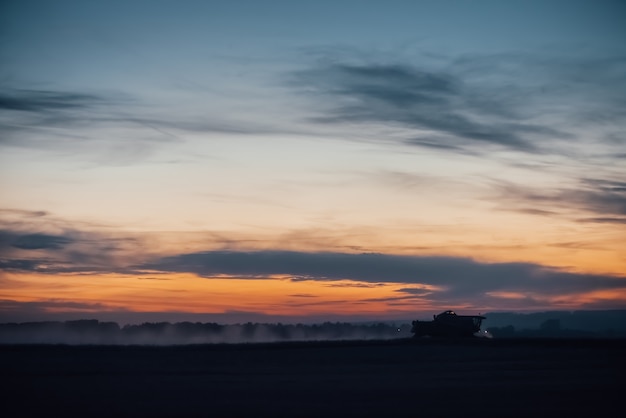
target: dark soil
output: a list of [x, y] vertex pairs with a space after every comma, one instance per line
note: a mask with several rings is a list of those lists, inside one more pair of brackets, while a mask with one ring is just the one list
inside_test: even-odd
[[623, 407], [622, 383], [626, 375], [626, 340], [441, 340], [421, 340], [174, 346], [100, 346], [0, 345], [0, 383], [3, 417], [54, 416], [197, 416], [212, 417], [235, 416], [401, 416], [444, 417], [465, 416], [498, 417], [616, 416]]

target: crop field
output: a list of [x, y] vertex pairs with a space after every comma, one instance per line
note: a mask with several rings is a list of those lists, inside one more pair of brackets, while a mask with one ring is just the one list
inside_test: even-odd
[[514, 416], [550, 417], [563, 416], [611, 416], [623, 409], [621, 383], [626, 375], [626, 340], [465, 340], [461, 341], [426, 339], [421, 341], [407, 340], [175, 346], [167, 347], [145, 346], [0, 345], [0, 383], [3, 396], [3, 411], [12, 411], [8, 416], [177, 416], [210, 417], [235, 416], [472, 416], [491, 417]]

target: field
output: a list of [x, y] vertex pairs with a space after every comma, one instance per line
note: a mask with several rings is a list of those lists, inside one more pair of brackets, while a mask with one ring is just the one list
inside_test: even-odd
[[491, 417], [514, 416], [552, 417], [561, 416], [613, 416], [624, 410], [621, 383], [626, 376], [626, 340], [473, 340], [455, 341], [434, 339], [418, 341], [411, 340], [178, 346], [108, 346], [0, 345], [0, 377], [4, 411], [11, 411], [7, 416], [202, 416], [212, 417], [233, 416], [472, 416]]

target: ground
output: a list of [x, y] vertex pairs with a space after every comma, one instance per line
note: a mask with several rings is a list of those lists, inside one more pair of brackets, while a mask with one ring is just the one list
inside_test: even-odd
[[0, 346], [0, 377], [4, 411], [14, 411], [9, 416], [219, 416], [423, 416], [427, 417], [470, 416], [491, 417], [514, 416], [609, 416], [623, 409], [620, 381], [626, 376], [625, 340], [447, 340], [425, 339], [417, 340], [178, 346], [174, 347], [135, 346]]

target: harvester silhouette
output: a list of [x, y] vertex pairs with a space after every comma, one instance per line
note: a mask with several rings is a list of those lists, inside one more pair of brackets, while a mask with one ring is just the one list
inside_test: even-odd
[[414, 333], [414, 337], [422, 337], [426, 336], [439, 337], [470, 337], [480, 331], [481, 324], [485, 317], [480, 315], [476, 316], [457, 315], [454, 311], [448, 310], [438, 315], [434, 315], [432, 321], [422, 321], [416, 320], [412, 322], [412, 327], [411, 332]]

